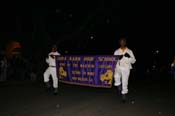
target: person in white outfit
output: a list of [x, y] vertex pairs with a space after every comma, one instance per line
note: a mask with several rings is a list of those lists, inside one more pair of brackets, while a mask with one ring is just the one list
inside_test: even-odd
[[126, 95], [128, 92], [128, 82], [130, 73], [130, 69], [132, 69], [132, 63], [133, 65], [136, 61], [135, 57], [133, 53], [130, 49], [126, 47], [126, 38], [121, 38], [119, 42], [120, 46], [120, 48], [115, 51], [114, 54], [115, 55], [119, 56], [118, 61], [116, 65], [114, 76], [114, 86], [116, 86], [118, 90], [120, 95], [122, 95], [122, 101], [125, 102], [126, 102]]
[[46, 62], [49, 66], [44, 73], [44, 81], [46, 84], [48, 90], [50, 87], [51, 87], [49, 82], [50, 80], [50, 75], [52, 78], [53, 82], [54, 94], [56, 95], [58, 92], [58, 80], [56, 70], [56, 59], [55, 59], [57, 55], [59, 55], [61, 54], [57, 52], [57, 47], [54, 45], [52, 48], [52, 53], [51, 51], [48, 55], [48, 58], [46, 58]]

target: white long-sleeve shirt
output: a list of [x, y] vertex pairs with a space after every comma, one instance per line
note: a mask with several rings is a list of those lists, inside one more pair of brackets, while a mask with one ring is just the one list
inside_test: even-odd
[[132, 63], [133, 65], [136, 61], [135, 57], [132, 51], [133, 50], [131, 50], [128, 48], [127, 47], [124, 51], [120, 48], [118, 49], [114, 52], [114, 55], [125, 55], [123, 54], [128, 53], [130, 56], [130, 58], [123, 56], [123, 58], [117, 62], [116, 68], [117, 67], [122, 67], [132, 69]]
[[48, 54], [48, 58], [46, 58], [46, 63], [50, 64], [48, 65], [51, 66], [55, 67], [56, 65], [56, 63], [55, 58], [52, 58], [51, 55], [56, 56], [61, 54], [57, 52], [51, 52]]

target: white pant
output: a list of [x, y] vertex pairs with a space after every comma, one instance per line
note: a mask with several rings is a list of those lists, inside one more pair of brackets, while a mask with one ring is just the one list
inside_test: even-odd
[[123, 94], [127, 94], [128, 92], [128, 81], [130, 73], [130, 69], [127, 67], [128, 68], [124, 67], [116, 67], [115, 71], [114, 78], [115, 81], [114, 86], [118, 86], [122, 84], [122, 89], [121, 93]]
[[58, 88], [58, 80], [56, 72], [56, 67], [48, 67], [44, 73], [44, 82], [49, 82], [49, 78], [51, 75], [53, 82], [53, 86], [54, 88]]

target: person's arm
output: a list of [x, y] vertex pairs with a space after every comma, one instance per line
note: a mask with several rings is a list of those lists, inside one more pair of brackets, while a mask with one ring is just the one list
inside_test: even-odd
[[49, 58], [51, 54], [50, 52], [48, 55], [48, 58], [47, 56], [45, 60], [47, 64], [49, 64]]
[[134, 64], [136, 61], [135, 57], [132, 51], [130, 51], [130, 56], [129, 60], [131, 64]]
[[55, 55], [62, 55], [59, 53], [57, 51]]
[[114, 55], [118, 55], [117, 50], [114, 52]]
[[49, 64], [49, 60], [50, 59], [46, 58], [46, 63]]
[[60, 53], [56, 52], [52, 54], [50, 54], [50, 57], [53, 59], [57, 58], [55, 57], [60, 55]]

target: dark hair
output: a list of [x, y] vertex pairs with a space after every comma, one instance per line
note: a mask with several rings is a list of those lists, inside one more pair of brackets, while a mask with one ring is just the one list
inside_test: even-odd
[[119, 42], [123, 41], [127, 42], [127, 41], [126, 37], [120, 37]]

